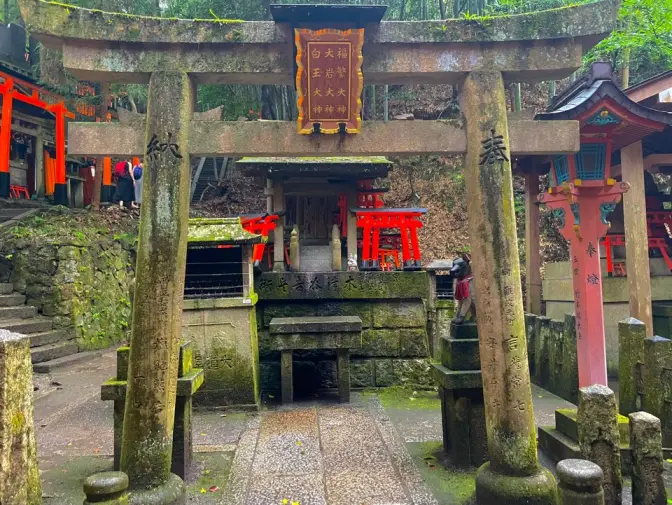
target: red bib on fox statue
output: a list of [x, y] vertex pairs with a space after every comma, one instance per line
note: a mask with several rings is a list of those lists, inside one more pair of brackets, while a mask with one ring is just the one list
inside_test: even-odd
[[470, 264], [470, 256], [466, 253], [453, 260], [453, 265], [450, 271], [454, 278], [454, 297], [456, 304], [456, 315], [452, 322], [457, 325], [462, 324], [468, 317], [474, 322], [476, 318], [475, 291], [473, 277]]

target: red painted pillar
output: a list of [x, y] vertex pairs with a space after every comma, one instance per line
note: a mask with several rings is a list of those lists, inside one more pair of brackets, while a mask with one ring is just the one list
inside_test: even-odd
[[362, 237], [362, 270], [368, 270], [370, 267], [369, 262], [371, 250], [371, 217], [365, 214], [362, 218], [362, 225], [363, 230]]
[[596, 384], [607, 385], [606, 347], [605, 340], [602, 284], [599, 247], [601, 237], [605, 235], [609, 228], [608, 216], [629, 186], [626, 182], [618, 185], [580, 188], [569, 185], [561, 190], [554, 190], [554, 194], [539, 194], [539, 201], [549, 206], [560, 223], [560, 231], [571, 244], [571, 260], [576, 323], [579, 388]]
[[65, 108], [62, 102], [53, 107], [52, 110], [55, 114], [56, 118], [55, 131], [56, 157], [56, 171], [54, 197], [54, 204], [68, 206], [66, 173], [65, 138]]
[[379, 264], [379, 253], [380, 233], [380, 229], [377, 225], [373, 231], [372, 247], [371, 260], [371, 268], [374, 270], [378, 270], [380, 265]]
[[576, 325], [579, 377], [579, 388], [595, 384], [608, 385], [607, 378], [606, 352], [601, 269], [599, 247], [599, 240], [604, 231], [598, 225], [600, 218], [599, 204], [591, 199], [582, 199], [580, 205], [580, 215], [581, 221], [580, 230], [581, 238], [574, 237], [571, 243], [572, 265]]
[[4, 198], [8, 198], [10, 194], [10, 165], [11, 127], [14, 90], [12, 89], [13, 83], [11, 79], [7, 79], [2, 88], [2, 95], [3, 99], [2, 110], [2, 116], [0, 128], [0, 197]]
[[108, 202], [112, 201], [114, 189], [112, 185], [112, 159], [109, 157], [103, 157], [103, 174], [101, 196], [101, 202]]

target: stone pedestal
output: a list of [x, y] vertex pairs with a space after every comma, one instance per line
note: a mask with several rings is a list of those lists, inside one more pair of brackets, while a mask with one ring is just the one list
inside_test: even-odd
[[197, 368], [203, 368], [205, 375], [205, 384], [193, 400], [198, 404], [220, 406], [236, 406], [255, 409], [259, 406], [259, 366], [256, 309], [256, 296], [252, 298], [209, 299], [185, 300], [182, 322], [182, 337], [194, 343], [194, 363]]
[[[192, 397], [199, 389], [203, 383], [204, 377], [203, 370], [193, 368], [192, 349], [192, 344], [188, 342], [181, 345], [180, 350], [176, 403], [174, 423], [171, 472], [184, 479], [188, 472], [192, 459], [192, 425], [191, 421], [192, 407]], [[120, 467], [125, 398], [127, 388], [129, 347], [122, 347], [117, 350], [117, 376], [107, 381], [101, 388], [101, 400], [106, 401], [113, 401], [114, 437], [114, 469], [119, 471]]]
[[478, 322], [488, 444], [490, 461], [479, 470], [476, 482], [476, 496], [479, 504], [504, 503], [508, 504], [545, 505], [555, 502], [556, 488], [552, 475], [540, 468], [538, 462], [528, 363], [512, 181], [509, 136], [505, 95], [502, 75], [498, 72], [483, 71], [469, 74], [464, 83], [460, 106], [466, 119], [467, 153], [465, 157], [465, 169], [471, 249], [474, 253], [472, 264], [478, 305]]
[[32, 370], [29, 337], [0, 329], [0, 503], [10, 505], [38, 505], [42, 503], [42, 494], [40, 478], [38, 470], [35, 438], [33, 424], [33, 395]]
[[643, 505], [663, 505], [667, 503], [665, 484], [663, 478], [663, 457], [661, 427], [660, 420], [654, 416], [645, 412], [637, 412], [629, 415], [630, 423], [630, 445], [632, 453], [632, 499], [634, 504]]
[[146, 151], [137, 263], [133, 323], [120, 469], [129, 475], [130, 491], [147, 490], [146, 503], [178, 503], [172, 496], [184, 496], [184, 486], [180, 479], [171, 475], [171, 460], [180, 339], [180, 327], [185, 276], [191, 168], [188, 146], [195, 90], [187, 73], [176, 71], [154, 72], [150, 77], [145, 145]]
[[604, 493], [602, 489], [602, 484], [604, 477], [601, 468], [596, 464], [586, 460], [576, 459], [568, 459], [559, 462], [557, 466], [557, 473], [559, 481], [558, 490], [559, 505], [604, 505]]
[[621, 505], [622, 485], [620, 442], [620, 435], [618, 425], [618, 415], [614, 393], [607, 386], [595, 385], [580, 389], [580, 398], [577, 422], [580, 449], [582, 457], [599, 465], [604, 473], [605, 505]]
[[438, 384], [442, 410], [443, 442], [444, 449], [453, 464], [459, 467], [480, 466], [487, 460], [487, 439], [485, 423], [485, 408], [484, 404], [477, 328], [474, 323], [465, 323], [461, 325], [452, 325], [451, 333], [453, 338], [440, 337], [440, 353], [441, 365], [433, 364], [433, 377]]

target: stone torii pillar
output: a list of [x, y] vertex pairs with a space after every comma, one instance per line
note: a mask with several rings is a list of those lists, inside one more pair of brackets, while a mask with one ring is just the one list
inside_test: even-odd
[[476, 480], [476, 495], [479, 504], [546, 505], [555, 503], [556, 487], [552, 474], [539, 466], [528, 363], [513, 193], [508, 124], [503, 78], [500, 72], [481, 71], [470, 73], [466, 78], [461, 99], [461, 109], [466, 118], [467, 148], [465, 159], [469, 230], [472, 251], [477, 251], [472, 260], [478, 308], [479, 343], [485, 405], [487, 438], [490, 461], [479, 469]]
[[154, 72], [150, 78], [145, 140], [146, 154], [136, 274], [138, 281], [135, 288], [132, 336], [122, 443], [121, 468], [129, 477], [132, 503], [170, 505], [183, 503], [185, 491], [184, 484], [178, 476], [170, 473], [183, 297], [186, 261], [190, 175], [189, 137], [195, 91], [188, 74], [178, 71]]

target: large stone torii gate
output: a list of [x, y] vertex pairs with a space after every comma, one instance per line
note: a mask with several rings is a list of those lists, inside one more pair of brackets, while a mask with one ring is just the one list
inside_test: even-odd
[[479, 470], [476, 495], [481, 504], [554, 504], [555, 483], [549, 473], [539, 469], [527, 360], [510, 160], [516, 156], [578, 152], [579, 128], [575, 121], [540, 122], [507, 118], [504, 82], [538, 81], [563, 78], [580, 66], [582, 54], [615, 27], [618, 3], [613, 0], [525, 15], [483, 19], [412, 22], [386, 22], [366, 27], [363, 70], [366, 84], [460, 83], [463, 121], [365, 122], [358, 136], [297, 135], [294, 122], [219, 122], [194, 117], [195, 86], [202, 83], [293, 84], [293, 28], [285, 23], [171, 20], [112, 14], [31, 0], [18, 0], [28, 30], [49, 47], [62, 50], [64, 66], [78, 78], [97, 81], [149, 83], [149, 100], [147, 116], [127, 123], [71, 123], [69, 135], [70, 155], [145, 155], [146, 168], [141, 219], [129, 382], [123, 434], [122, 467], [131, 481], [130, 503], [183, 503], [184, 485], [169, 472], [186, 252], [191, 156], [291, 156], [465, 154], [469, 223], [478, 300], [480, 344], [490, 462]]

